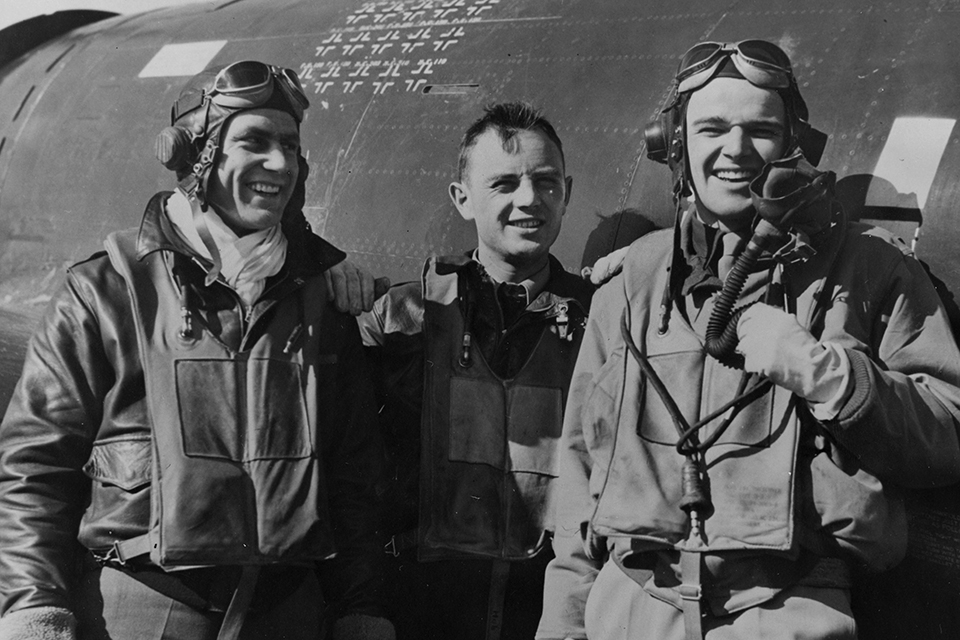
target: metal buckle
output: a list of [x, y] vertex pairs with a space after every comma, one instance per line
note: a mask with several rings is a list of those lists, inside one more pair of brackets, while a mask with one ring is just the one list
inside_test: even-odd
[[105, 561], [118, 563], [123, 566], [126, 566], [128, 558], [126, 558], [121, 549], [119, 541], [115, 541], [110, 549], [104, 558]]
[[394, 558], [398, 557], [400, 552], [397, 548], [396, 543], [396, 536], [391, 536], [390, 540], [384, 545], [384, 552], [394, 557]]
[[678, 589], [678, 593], [683, 600], [692, 601], [700, 601], [702, 598], [702, 589], [700, 585], [688, 584], [681, 584]]

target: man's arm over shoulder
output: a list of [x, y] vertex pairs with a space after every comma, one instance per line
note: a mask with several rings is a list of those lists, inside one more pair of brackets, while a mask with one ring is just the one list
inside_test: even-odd
[[355, 317], [335, 312], [329, 304], [325, 331], [333, 336], [328, 344], [337, 344], [336, 367], [332, 376], [321, 381], [320, 396], [321, 407], [327, 407], [321, 437], [326, 439], [323, 451], [336, 553], [335, 557], [321, 563], [319, 573], [324, 593], [337, 610], [338, 617], [354, 615], [384, 617], [386, 612], [381, 564], [383, 553], [378, 531], [379, 525], [377, 488], [381, 473], [383, 450], [377, 427], [376, 405]]
[[422, 330], [424, 308], [422, 286], [419, 282], [408, 282], [393, 286], [382, 296], [376, 300], [371, 311], [362, 314], [357, 318], [364, 347], [387, 347], [390, 335], [411, 336], [419, 335]]

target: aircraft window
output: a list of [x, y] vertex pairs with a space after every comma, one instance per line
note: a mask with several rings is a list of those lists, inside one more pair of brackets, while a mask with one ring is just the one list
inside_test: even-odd
[[139, 73], [138, 77], [143, 78], [151, 77], [192, 76], [206, 68], [217, 54], [226, 44], [227, 40], [218, 40], [164, 45]]

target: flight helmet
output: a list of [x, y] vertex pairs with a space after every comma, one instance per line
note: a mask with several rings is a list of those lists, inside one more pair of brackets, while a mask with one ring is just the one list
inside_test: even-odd
[[[156, 156], [165, 167], [176, 172], [180, 188], [189, 196], [196, 197], [202, 208], [206, 209], [206, 195], [210, 174], [220, 146], [220, 135], [228, 119], [237, 113], [258, 108], [269, 108], [287, 112], [293, 116], [298, 125], [303, 121], [304, 113], [309, 103], [298, 77], [293, 70], [256, 61], [239, 61], [220, 67], [207, 68], [189, 80], [171, 109], [171, 124], [159, 133], [156, 140]], [[307, 169], [302, 153], [298, 158], [300, 172], [291, 203], [302, 207]]]
[[690, 195], [690, 181], [685, 154], [685, 113], [691, 94], [717, 77], [732, 77], [744, 79], [756, 86], [776, 91], [784, 102], [788, 128], [786, 157], [800, 151], [812, 165], [818, 164], [828, 137], [808, 124], [808, 108], [799, 90], [789, 57], [778, 46], [763, 40], [746, 40], [735, 43], [705, 42], [693, 46], [683, 55], [673, 84], [671, 100], [656, 119], [647, 125], [644, 132], [648, 158], [668, 165], [674, 173], [674, 192], [677, 197]]

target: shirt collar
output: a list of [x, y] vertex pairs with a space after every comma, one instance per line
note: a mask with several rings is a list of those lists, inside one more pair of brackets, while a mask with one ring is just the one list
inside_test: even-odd
[[[526, 292], [527, 300], [527, 304], [536, 299], [539, 294], [543, 291], [551, 275], [550, 261], [549, 259], [544, 262], [543, 267], [535, 273], [519, 283], [513, 283], [523, 286]], [[481, 265], [491, 280], [497, 283], [502, 282], [479, 260], [479, 252], [476, 248], [470, 256], [474, 261]]]

